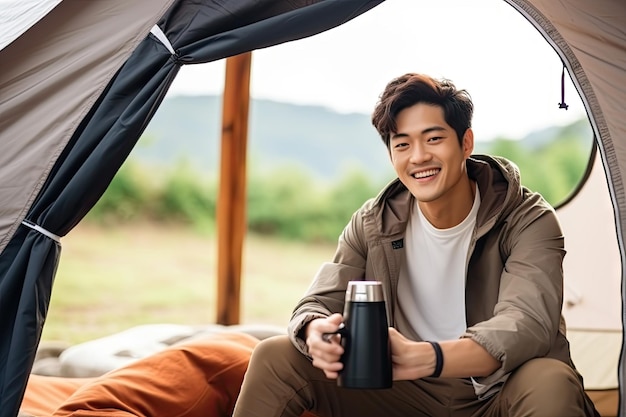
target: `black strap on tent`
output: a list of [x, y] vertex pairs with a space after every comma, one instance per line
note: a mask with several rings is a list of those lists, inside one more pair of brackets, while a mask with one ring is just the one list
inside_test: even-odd
[[561, 78], [561, 101], [559, 104], [559, 109], [563, 109], [567, 110], [569, 106], [565, 103], [565, 97], [564, 99], [565, 93], [565, 64], [563, 67]]

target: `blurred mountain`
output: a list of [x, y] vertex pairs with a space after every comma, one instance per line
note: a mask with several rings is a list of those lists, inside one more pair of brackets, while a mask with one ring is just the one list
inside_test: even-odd
[[[269, 170], [282, 166], [298, 165], [303, 171], [308, 171], [316, 177], [331, 178], [352, 167], [370, 171], [373, 176], [390, 175], [391, 170], [385, 147], [365, 114], [341, 114], [320, 106], [305, 106], [255, 99], [251, 101], [248, 140], [248, 159], [251, 166], [251, 172]], [[155, 164], [171, 164], [183, 160], [202, 171], [217, 172], [219, 166], [221, 130], [221, 96], [175, 96], [164, 100], [131, 155], [132, 159]]]
[[476, 148], [476, 152], [489, 152], [490, 143], [499, 140], [519, 140], [521, 145], [529, 151], [539, 151], [543, 148], [557, 142], [565, 142], [574, 147], [579, 147], [583, 149], [590, 149], [593, 137], [592, 131], [589, 122], [585, 117], [569, 124], [561, 126], [556, 125], [533, 131], [522, 138], [504, 138], [500, 137], [492, 138], [488, 141], [479, 143]]
[[[251, 103], [248, 143], [249, 172], [253, 174], [273, 169], [277, 167], [294, 165], [318, 178], [335, 178], [348, 168], [356, 168], [370, 174], [372, 178], [391, 178], [392, 171], [387, 152], [377, 133], [371, 124], [369, 115], [356, 113], [344, 114], [319, 106], [289, 104], [267, 100], [253, 99]], [[221, 124], [221, 96], [173, 96], [165, 99], [131, 155], [131, 160], [166, 166], [182, 161], [203, 172], [216, 173], [219, 168]], [[555, 140], [584, 141], [589, 146], [591, 139], [591, 132], [588, 121], [584, 119], [565, 126], [554, 126], [534, 132], [523, 138], [492, 138], [509, 140], [518, 139], [526, 147], [537, 149]], [[489, 152], [489, 141], [476, 142], [476, 152]]]

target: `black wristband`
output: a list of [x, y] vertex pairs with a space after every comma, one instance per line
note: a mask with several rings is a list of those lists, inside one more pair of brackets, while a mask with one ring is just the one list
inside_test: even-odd
[[435, 352], [436, 360], [435, 369], [431, 377], [439, 377], [441, 374], [443, 367], [444, 362], [443, 358], [443, 354], [440, 345], [436, 342], [428, 341], [426, 342], [430, 343], [433, 348]]

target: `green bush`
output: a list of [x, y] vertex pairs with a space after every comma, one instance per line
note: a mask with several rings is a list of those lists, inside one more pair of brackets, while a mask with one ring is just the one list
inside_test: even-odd
[[[264, 175], [251, 175], [248, 184], [247, 218], [249, 230], [260, 234], [276, 235], [294, 239], [306, 239], [312, 223], [324, 223], [324, 198], [323, 193], [310, 178], [305, 175], [302, 170], [291, 167], [282, 167]], [[318, 237], [311, 236], [311, 240]]]
[[522, 184], [534, 191], [539, 192], [551, 205], [556, 206], [569, 197], [583, 177], [589, 159], [591, 143], [588, 146], [575, 137], [559, 137], [546, 146], [535, 149], [529, 149], [525, 147], [518, 141], [501, 138], [492, 141], [484, 152], [489, 154], [502, 156], [514, 161], [520, 170]]
[[137, 219], [145, 216], [145, 210], [148, 205], [151, 198], [152, 190], [146, 177], [147, 171], [138, 165], [130, 162], [123, 165], [114, 178], [104, 194], [91, 210], [86, 217], [87, 220], [102, 223], [109, 223], [129, 221]]
[[215, 182], [201, 176], [186, 163], [180, 163], [176, 168], [171, 170], [154, 202], [152, 209], [159, 220], [169, 221], [195, 225], [204, 225], [212, 222], [216, 215], [217, 195], [217, 188]]

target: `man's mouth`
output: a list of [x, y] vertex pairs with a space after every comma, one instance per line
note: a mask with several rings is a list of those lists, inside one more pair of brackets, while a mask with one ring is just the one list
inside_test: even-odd
[[421, 179], [433, 176], [439, 173], [440, 169], [438, 168], [436, 169], [431, 169], [414, 173], [412, 176], [416, 179]]

